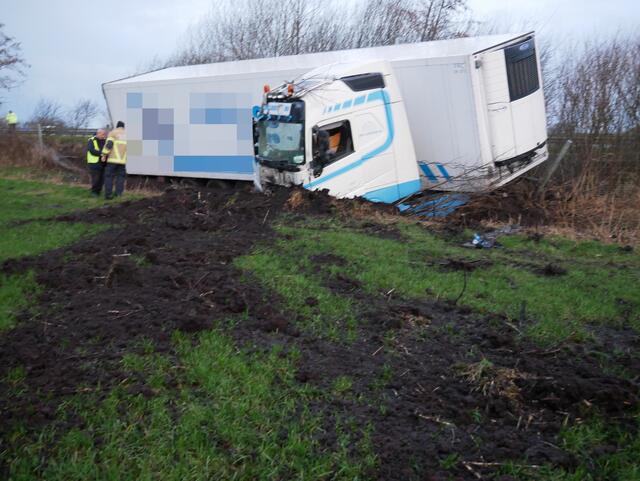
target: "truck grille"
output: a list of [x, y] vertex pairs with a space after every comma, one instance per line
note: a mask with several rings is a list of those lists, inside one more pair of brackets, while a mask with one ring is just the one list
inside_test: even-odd
[[514, 101], [527, 96], [535, 91], [539, 89], [539, 78], [535, 50], [535, 46], [532, 38], [521, 43], [505, 49], [505, 57], [507, 72], [510, 100]]

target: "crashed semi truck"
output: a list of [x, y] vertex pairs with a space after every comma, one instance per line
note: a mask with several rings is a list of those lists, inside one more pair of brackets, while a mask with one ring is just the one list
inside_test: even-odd
[[103, 89], [112, 121], [123, 120], [127, 123], [129, 174], [255, 181], [259, 184], [302, 185], [309, 189], [328, 189], [332, 195], [343, 197], [363, 196], [375, 201], [392, 202], [423, 189], [479, 192], [503, 185], [544, 161], [548, 155], [545, 111], [539, 63], [533, 31], [521, 34], [497, 35], [292, 56], [169, 68], [103, 84]]

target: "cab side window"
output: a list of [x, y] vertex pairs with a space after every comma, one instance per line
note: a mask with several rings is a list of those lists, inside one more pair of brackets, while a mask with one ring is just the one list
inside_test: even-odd
[[354, 152], [351, 129], [349, 121], [344, 121], [336, 122], [328, 125], [315, 127], [314, 144], [313, 146], [314, 158], [318, 159], [324, 166], [328, 165]]

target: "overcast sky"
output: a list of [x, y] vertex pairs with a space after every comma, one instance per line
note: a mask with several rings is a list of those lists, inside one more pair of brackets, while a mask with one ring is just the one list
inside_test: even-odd
[[[150, 63], [154, 57], [164, 58], [174, 51], [188, 27], [208, 11], [211, 0], [112, 0], [104, 2], [91, 2], [83, 0], [0, 0], [0, 22], [5, 24], [4, 32], [22, 43], [23, 56], [30, 65], [24, 84], [4, 95], [4, 102], [0, 107], [0, 114], [4, 115], [8, 109], [14, 110], [22, 121], [28, 120], [39, 97], [54, 99], [67, 108], [82, 98], [94, 99], [104, 105], [101, 90], [101, 83], [129, 75]], [[468, 0], [475, 19], [487, 21], [502, 26], [505, 31], [519, 30], [527, 25], [534, 25], [539, 36], [580, 41], [592, 36], [606, 36], [640, 30], [640, 0]]]

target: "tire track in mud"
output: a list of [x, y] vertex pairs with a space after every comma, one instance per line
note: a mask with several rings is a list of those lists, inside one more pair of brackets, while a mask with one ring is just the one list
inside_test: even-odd
[[[27, 395], [18, 406], [3, 396], [0, 406], [4, 428], [21, 419], [27, 419], [34, 429], [53, 420], [58, 402], [79, 389], [114, 386], [125, 377], [118, 367], [123, 354], [136, 350], [136, 344], [143, 338], [152, 340], [158, 352], [166, 353], [172, 350], [170, 335], [176, 329], [193, 332], [209, 328], [214, 320], [246, 312], [254, 323], [271, 324], [282, 317], [271, 304], [263, 302], [263, 291], [259, 286], [242, 284], [240, 272], [231, 265], [235, 257], [249, 252], [254, 245], [273, 236], [269, 216], [273, 219], [284, 209], [291, 193], [284, 189], [277, 190], [269, 197], [242, 191], [202, 189], [170, 189], [162, 196], [59, 217], [57, 221], [109, 223], [116, 226], [90, 239], [36, 257], [5, 261], [1, 272], [14, 273], [33, 269], [44, 291], [39, 300], [39, 316], [20, 319], [16, 328], [0, 336], [0, 379], [12, 368], [21, 367], [26, 370]], [[330, 212], [334, 201], [320, 194], [304, 193], [310, 211]], [[1, 391], [9, 392], [5, 384]]]
[[[54, 421], [59, 403], [79, 390], [100, 387], [103, 394], [126, 377], [119, 364], [124, 353], [138, 351], [141, 338], [153, 340], [156, 352], [172, 355], [171, 333], [177, 329], [192, 333], [210, 328], [214, 321], [238, 315], [246, 316], [229, 331], [238, 344], [264, 350], [276, 344], [298, 349], [297, 380], [328, 390], [339, 375], [352, 378], [351, 397], [334, 396], [311, 407], [327, 417], [326, 429], [320, 440], [324, 447], [334, 447], [337, 441], [334, 428], [337, 417], [356, 419], [359, 426], [373, 425], [372, 442], [379, 460], [378, 471], [371, 476], [381, 479], [445, 479], [453, 473], [461, 479], [476, 479], [461, 463], [447, 470], [439, 462], [450, 454], [459, 454], [462, 460], [492, 462], [526, 458], [529, 462], [571, 466], [574, 461], [553, 444], [564, 418], [583, 415], [587, 404], [605, 414], [620, 414], [637, 405], [638, 389], [632, 383], [604, 374], [581, 345], [550, 353], [518, 339], [501, 318], [481, 316], [464, 308], [426, 300], [412, 301], [364, 294], [356, 281], [343, 276], [326, 282], [335, 293], [355, 299], [362, 320], [356, 341], [347, 345], [313, 337], [298, 328], [295, 314], [284, 312], [278, 295], [245, 278], [232, 264], [233, 259], [276, 239], [269, 223], [285, 210], [301, 216], [336, 215], [354, 209], [382, 209], [359, 201], [336, 201], [325, 194], [297, 190], [275, 189], [269, 197], [242, 191], [199, 189], [170, 189], [160, 197], [64, 216], [57, 220], [107, 223], [118, 225], [78, 244], [35, 257], [4, 262], [2, 271], [8, 273], [34, 269], [44, 290], [39, 302], [40, 316], [22, 320], [16, 328], [0, 336], [0, 379], [13, 367], [24, 367], [28, 389], [18, 405], [10, 401], [7, 384], [0, 387], [1, 436], [18, 420], [26, 420], [34, 431]], [[370, 222], [361, 225], [364, 233], [394, 235]], [[472, 368], [485, 359], [490, 363], [473, 383]], [[152, 394], [141, 382], [140, 392]], [[324, 263], [342, 262], [328, 257]]]
[[[472, 479], [495, 472], [495, 464], [510, 461], [539, 465], [547, 463], [569, 469], [575, 466], [576, 460], [558, 447], [557, 436], [564, 423], [595, 413], [608, 417], [618, 417], [633, 413], [638, 403], [638, 385], [603, 372], [599, 360], [591, 354], [589, 344], [571, 344], [555, 349], [543, 349], [520, 337], [505, 317], [479, 314], [464, 306], [457, 306], [452, 302], [394, 298], [383, 292], [377, 296], [366, 294], [358, 281], [341, 274], [331, 276], [328, 269], [320, 269], [324, 283], [332, 292], [352, 299], [361, 319], [357, 339], [353, 344], [343, 345], [317, 339], [302, 339], [298, 379], [330, 391], [332, 382], [340, 376], [353, 378], [351, 395], [316, 408], [330, 414], [326, 431], [331, 434], [331, 423], [340, 418], [355, 419], [361, 427], [373, 425], [372, 443], [379, 460], [379, 471], [374, 475], [379, 480], [447, 479], [454, 474], [459, 479]], [[335, 254], [313, 256], [314, 263], [345, 265], [346, 260]], [[452, 455], [460, 457], [454, 467], [443, 467], [441, 461]], [[330, 444], [337, 442], [335, 436], [327, 434], [324, 441]], [[380, 386], [381, 374], [386, 368], [389, 378]], [[635, 430], [629, 419], [629, 429]]]

